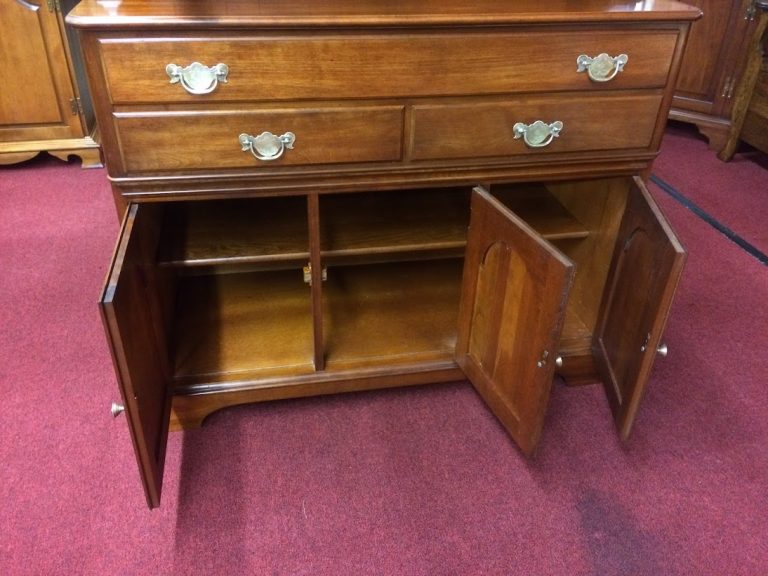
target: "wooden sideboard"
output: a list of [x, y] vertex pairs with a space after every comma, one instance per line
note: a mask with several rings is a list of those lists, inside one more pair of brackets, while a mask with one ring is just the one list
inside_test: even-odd
[[75, 0], [22, 1], [16, 0], [0, 0], [0, 71], [3, 81], [0, 91], [0, 164], [11, 164], [29, 159], [44, 151], [62, 159], [73, 155], [81, 158], [83, 167], [101, 166], [99, 144], [94, 140], [95, 123], [84, 81], [78, 82], [82, 71], [78, 47], [71, 51], [62, 14], [75, 4]]
[[536, 451], [555, 373], [575, 384], [602, 381], [622, 439], [629, 435], [656, 355], [667, 352], [660, 339], [686, 254], [641, 180], [659, 149], [689, 25], [700, 11], [669, 0], [630, 4], [609, 0], [533, 2], [418, 0], [393, 4], [371, 0], [183, 2], [126, 0], [115, 6], [84, 0], [67, 19], [80, 31], [109, 173], [119, 207], [128, 206], [100, 305], [119, 381], [124, 405], [149, 506], [159, 505], [168, 430], [199, 425], [209, 413], [237, 403], [469, 379], [527, 456]]
[[760, 15], [765, 9], [765, 0], [687, 0], [689, 4], [700, 7], [704, 17], [692, 24], [669, 118], [694, 124], [702, 134], [708, 138], [710, 147], [722, 160], [729, 160], [733, 153], [733, 146], [728, 143], [735, 124], [739, 123], [743, 112], [738, 105], [745, 92], [751, 93], [751, 85], [745, 85], [745, 77], [750, 77], [749, 62], [755, 39], [759, 37]]

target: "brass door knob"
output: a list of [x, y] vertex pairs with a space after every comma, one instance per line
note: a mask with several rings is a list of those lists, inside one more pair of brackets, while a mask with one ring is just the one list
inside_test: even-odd
[[119, 415], [124, 412], [125, 409], [123, 405], [114, 402], [111, 404], [111, 408], [110, 410], [113, 417], [117, 417]]

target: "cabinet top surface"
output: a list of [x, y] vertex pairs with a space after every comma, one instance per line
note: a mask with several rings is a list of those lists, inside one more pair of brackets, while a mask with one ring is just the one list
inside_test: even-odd
[[208, 26], [227, 27], [250, 26], [409, 26], [417, 25], [504, 24], [692, 20], [702, 15], [699, 9], [673, 0], [648, 0], [630, 1], [608, 0], [474, 0], [470, 3], [465, 0], [152, 0], [83, 0], [66, 18], [70, 24], [80, 27], [121, 27]]

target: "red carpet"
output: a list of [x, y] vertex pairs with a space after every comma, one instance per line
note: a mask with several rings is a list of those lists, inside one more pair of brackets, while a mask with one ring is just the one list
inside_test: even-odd
[[686, 124], [674, 123], [668, 128], [663, 141], [663, 153], [654, 164], [654, 173], [674, 187], [708, 213], [712, 215], [762, 252], [768, 254], [768, 205], [765, 200], [768, 195], [768, 156], [757, 151], [745, 151], [735, 155], [730, 162], [712, 163], [704, 159], [712, 154], [707, 152], [707, 140], [697, 134], [695, 127]]
[[[768, 575], [768, 334], [765, 308], [768, 297], [767, 268], [660, 191], [653, 190], [691, 254], [666, 333], [670, 356], [658, 362], [630, 442], [621, 447], [612, 426], [602, 389], [555, 387], [538, 459], [526, 462], [468, 384], [438, 386], [252, 405], [214, 414], [202, 430], [170, 435], [163, 505], [153, 513], [146, 510], [124, 417], [112, 421], [108, 404], [119, 396], [95, 303], [118, 229], [104, 173], [46, 159], [0, 170], [0, 384], [3, 398], [0, 434], [0, 574], [40, 574], [475, 575]], [[768, 172], [742, 161], [726, 166], [696, 144], [666, 140], [658, 173], [684, 192], [719, 201], [707, 209], [754, 239], [752, 223], [768, 215], [768, 193], [744, 198], [743, 174], [732, 167], [745, 166], [765, 183]]]

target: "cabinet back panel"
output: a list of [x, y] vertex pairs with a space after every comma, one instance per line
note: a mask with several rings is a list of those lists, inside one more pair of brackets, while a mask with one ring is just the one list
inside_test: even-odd
[[294, 375], [313, 372], [313, 339], [309, 289], [303, 281], [301, 269], [287, 271], [191, 276], [180, 279], [176, 313], [175, 373], [177, 378], [209, 379], [214, 383], [220, 375], [249, 374], [253, 373]]
[[309, 245], [306, 197], [293, 197], [269, 198], [197, 202], [183, 202], [171, 204], [166, 212], [163, 243], [159, 255], [160, 264], [179, 266], [206, 266], [220, 264], [271, 262], [305, 260], [309, 259]]
[[[584, 240], [558, 243], [557, 247], [576, 264], [574, 281], [569, 298], [563, 337], [565, 348], [574, 347], [589, 350], [592, 343], [585, 338], [594, 332], [604, 287], [610, 265], [616, 238], [627, 198], [628, 180], [623, 178], [591, 180], [552, 184], [548, 186], [549, 192], [591, 232]], [[575, 341], [567, 342], [573, 337]]]
[[458, 309], [463, 261], [459, 259], [424, 262], [407, 262], [387, 264], [336, 267], [328, 269], [328, 281], [323, 285], [324, 301], [324, 328], [328, 369], [374, 366], [378, 364], [408, 363], [449, 360], [453, 357], [458, 321]]

